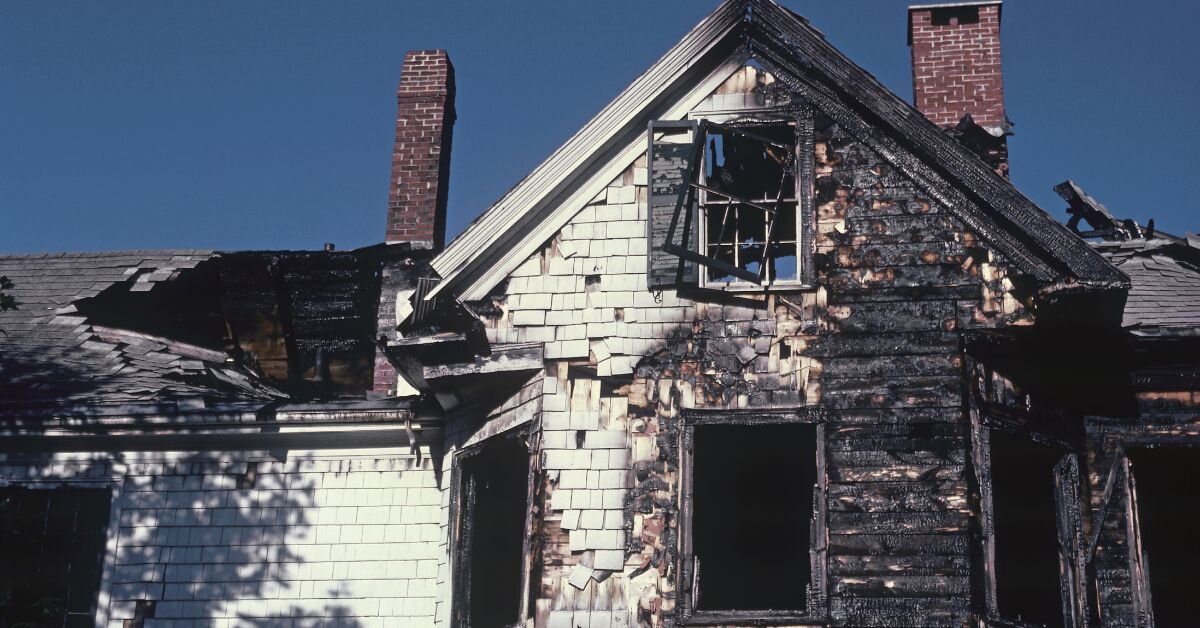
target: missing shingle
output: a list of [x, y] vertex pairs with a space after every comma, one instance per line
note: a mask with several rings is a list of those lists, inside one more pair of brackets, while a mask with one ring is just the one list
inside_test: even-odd
[[246, 471], [237, 478], [237, 489], [251, 489], [255, 488], [258, 472], [258, 462], [248, 463]]

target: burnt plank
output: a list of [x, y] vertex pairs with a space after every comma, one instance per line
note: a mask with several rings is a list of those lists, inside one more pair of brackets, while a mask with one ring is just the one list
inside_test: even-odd
[[960, 372], [962, 360], [958, 354], [949, 353], [945, 354], [906, 356], [880, 356], [867, 358], [854, 356], [830, 358], [822, 363], [822, 378], [827, 381], [832, 378], [893, 377], [930, 376], [957, 376]]
[[969, 591], [969, 578], [965, 575], [936, 575], [930, 576], [901, 574], [884, 576], [836, 576], [832, 578], [834, 595], [862, 597], [917, 597], [944, 596], [949, 597], [966, 595]]
[[905, 333], [906, 329], [866, 334], [845, 334], [821, 336], [799, 343], [797, 350], [808, 356], [817, 357], [841, 357], [927, 354], [953, 352], [958, 348], [958, 334], [950, 332], [912, 330], [918, 333]]
[[940, 241], [913, 243], [867, 243], [857, 246], [840, 246], [830, 251], [829, 260], [833, 267], [847, 269], [916, 266], [923, 265], [951, 265], [960, 267], [967, 256], [967, 248], [963, 243], [951, 240], [938, 240]]
[[849, 305], [829, 306], [825, 319], [829, 327], [845, 334], [872, 334], [883, 333], [951, 331], [956, 328], [957, 313], [954, 303], [949, 301], [917, 301], [919, 302], [863, 303]]
[[831, 574], [840, 576], [861, 575], [890, 575], [927, 576], [950, 575], [964, 576], [969, 575], [970, 561], [966, 555], [926, 556], [854, 555], [834, 555], [829, 559], [829, 570]]
[[963, 271], [958, 265], [910, 265], [904, 266], [842, 268], [830, 269], [824, 274], [827, 284], [831, 289], [894, 288], [916, 288], [958, 286], [975, 286], [979, 281]]
[[872, 408], [877, 407], [900, 408], [935, 406], [958, 407], [961, 402], [961, 385], [956, 378], [903, 378], [893, 379], [872, 378], [865, 380], [836, 380], [822, 381], [822, 402], [828, 408]]
[[954, 627], [967, 625], [972, 617], [968, 598], [964, 597], [887, 598], [855, 597], [836, 597], [831, 600], [830, 611], [834, 625], [845, 626], [901, 626]]
[[828, 509], [833, 512], [919, 512], [952, 510], [964, 510], [968, 507], [966, 481], [958, 480], [931, 482], [887, 482], [831, 483], [828, 488]]
[[906, 535], [884, 534], [847, 534], [834, 530], [829, 537], [829, 556], [843, 555], [930, 556], [966, 556], [969, 549], [969, 538], [964, 534], [939, 534], [921, 533]]
[[843, 534], [888, 534], [892, 535], [966, 532], [969, 513], [959, 510], [940, 512], [830, 512], [829, 517], [829, 528]]
[[834, 452], [829, 453], [829, 481], [834, 482], [899, 482], [959, 480], [963, 478], [964, 464], [964, 453], [959, 451], [944, 453], [924, 451], [899, 453], [879, 452]]

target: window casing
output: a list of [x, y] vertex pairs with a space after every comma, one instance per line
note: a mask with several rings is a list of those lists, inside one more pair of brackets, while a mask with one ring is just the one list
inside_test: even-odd
[[[683, 414], [681, 459], [680, 548], [677, 575], [677, 622], [681, 625], [720, 625], [733, 624], [774, 625], [823, 621], [826, 616], [826, 477], [824, 459], [824, 426], [820, 415], [791, 412], [694, 411]], [[738, 476], [739, 471], [755, 476], [752, 483]], [[753, 441], [756, 447], [738, 447]], [[760, 549], [765, 542], [772, 551]]]

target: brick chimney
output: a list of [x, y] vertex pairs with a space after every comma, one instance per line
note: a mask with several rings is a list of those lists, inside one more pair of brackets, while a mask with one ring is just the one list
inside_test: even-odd
[[[411, 248], [388, 249], [400, 253], [401, 257], [385, 262], [381, 270], [377, 325], [377, 338], [394, 341], [399, 320], [423, 270], [421, 262], [444, 247], [452, 131], [455, 118], [455, 89], [454, 70], [445, 50], [422, 50], [406, 52], [397, 96], [398, 108], [390, 183], [385, 243], [406, 244]], [[405, 396], [415, 393], [378, 349], [374, 365], [373, 394], [383, 396]]]
[[392, 165], [385, 242], [390, 243], [408, 242], [415, 248], [440, 250], [444, 244], [452, 132], [455, 119], [455, 88], [454, 71], [447, 54], [444, 50], [409, 51], [405, 56], [398, 92], [398, 109]]
[[912, 52], [914, 104], [929, 120], [942, 127], [1002, 176], [1009, 176], [1007, 140], [1009, 126], [1004, 107], [1000, 43], [1001, 1], [984, 1], [910, 6], [908, 16], [908, 42]]

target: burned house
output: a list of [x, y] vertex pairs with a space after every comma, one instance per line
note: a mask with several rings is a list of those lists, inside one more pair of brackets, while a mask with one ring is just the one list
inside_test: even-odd
[[454, 96], [453, 69], [442, 51], [409, 53], [401, 83], [386, 244], [347, 252], [141, 252], [0, 258], [0, 273], [13, 279], [22, 309], [0, 315], [4, 435], [0, 442], [0, 531], [14, 551], [0, 558], [0, 625], [336, 625], [603, 628], [673, 626], [1184, 626], [1193, 613], [1187, 568], [1198, 558], [1190, 525], [1200, 499], [1189, 480], [1200, 437], [1200, 243], [1120, 220], [1070, 181], [1059, 188], [1073, 218], [1062, 225], [1010, 185], [999, 55], [1000, 1], [910, 7], [915, 109], [835, 49], [803, 18], [769, 0], [727, 0], [448, 246], [442, 247]]

